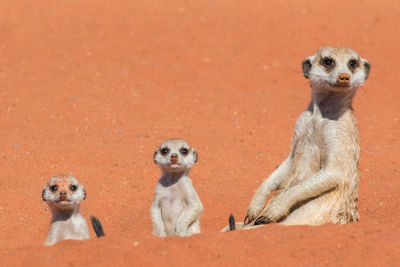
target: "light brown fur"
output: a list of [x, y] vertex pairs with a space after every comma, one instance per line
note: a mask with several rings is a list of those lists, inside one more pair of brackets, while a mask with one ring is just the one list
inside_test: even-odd
[[197, 152], [182, 139], [174, 138], [165, 141], [154, 153], [154, 162], [159, 166], [162, 171], [162, 175], [157, 184], [155, 190], [153, 203], [150, 210], [151, 217], [153, 225], [153, 234], [162, 237], [177, 235], [183, 237], [200, 233], [200, 216], [203, 210], [203, 206], [189, 176], [189, 173], [193, 165], [197, 162], [198, 156]]
[[48, 205], [52, 213], [52, 217], [50, 226], [45, 243], [45, 245], [52, 245], [63, 240], [83, 240], [90, 239], [90, 235], [87, 223], [80, 212], [80, 204], [86, 197], [86, 191], [76, 178], [69, 174], [62, 174], [52, 177], [46, 184], [42, 192], [42, 198]]
[[[86, 220], [83, 217], [80, 212], [80, 204], [86, 197], [86, 192], [84, 188], [75, 177], [70, 174], [60, 174], [55, 176], [54, 176], [46, 183], [42, 192], [42, 200], [46, 202], [51, 210], [52, 216], [50, 227], [46, 238], [45, 245], [49, 246], [63, 240], [83, 240], [90, 239], [90, 234]], [[101, 223], [97, 218], [92, 216], [91, 219], [92, 225], [97, 237], [104, 236], [104, 234]]]
[[[315, 55], [305, 59], [303, 66], [304, 75], [310, 79], [310, 85], [312, 89], [312, 98], [307, 110], [302, 113], [297, 121], [290, 153], [288, 157], [257, 190], [248, 208], [245, 225], [236, 223], [238, 229], [251, 227], [255, 225], [277, 222], [288, 225], [319, 225], [328, 223], [343, 224], [353, 221], [359, 221], [359, 216], [357, 206], [360, 175], [358, 164], [360, 151], [356, 123], [352, 108], [352, 101], [357, 89], [367, 78], [370, 66], [366, 60], [359, 57], [356, 52], [348, 48], [341, 48], [323, 47]], [[273, 190], [275, 193], [269, 202], [265, 205], [266, 198]], [[351, 77], [345, 81], [339, 77]], [[356, 62], [358, 67], [350, 67]]]

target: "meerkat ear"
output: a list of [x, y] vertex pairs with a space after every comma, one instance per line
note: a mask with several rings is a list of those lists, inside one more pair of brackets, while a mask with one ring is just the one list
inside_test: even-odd
[[156, 159], [156, 156], [158, 152], [158, 151], [157, 149], [154, 153], [153, 158], [154, 163], [157, 163], [155, 157]]
[[45, 196], [46, 189], [44, 188], [42, 191], [42, 200], [45, 201], [46, 201]]
[[87, 195], [86, 191], [87, 190], [83, 189], [84, 195], [83, 200], [85, 200]]
[[368, 77], [370, 72], [370, 63], [366, 60], [365, 59], [361, 59], [361, 61], [363, 65], [365, 74], [366, 74], [365, 80], [367, 80]]
[[311, 61], [311, 57], [309, 57], [305, 59], [302, 63], [302, 67], [304, 76], [305, 76], [308, 80], [309, 76], [312, 66]]
[[193, 151], [194, 158], [194, 162], [195, 164], [198, 160], [198, 153], [195, 151]]

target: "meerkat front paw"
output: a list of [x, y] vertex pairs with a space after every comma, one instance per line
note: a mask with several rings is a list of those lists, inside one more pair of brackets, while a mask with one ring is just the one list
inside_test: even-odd
[[256, 218], [257, 220], [258, 215], [259, 215], [262, 208], [258, 209], [254, 209], [253, 207], [249, 207], [247, 210], [246, 218], [245, 219], [245, 223], [249, 223], [255, 220]]
[[[246, 218], [245, 219], [245, 223], [249, 222], [247, 223], [249, 223], [255, 220], [260, 214], [263, 208], [263, 202], [258, 200], [257, 196], [255, 196], [252, 200], [247, 210]], [[246, 221], [247, 219], [247, 222]]]
[[287, 216], [290, 207], [288, 205], [284, 199], [277, 197], [279, 198], [271, 199], [271, 200], [264, 209], [255, 221], [254, 225], [265, 224], [271, 223], [272, 222], [276, 222], [283, 217]]

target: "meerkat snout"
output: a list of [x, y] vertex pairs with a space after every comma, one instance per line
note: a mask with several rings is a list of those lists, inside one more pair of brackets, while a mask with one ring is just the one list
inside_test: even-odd
[[65, 191], [61, 191], [60, 194], [60, 199], [62, 200], [66, 200], [67, 194], [67, 192]]
[[178, 154], [174, 153], [170, 155], [172, 156], [171, 157], [170, 160], [172, 164], [176, 164], [177, 163], [179, 158], [178, 159]]
[[337, 83], [339, 84], [348, 85], [350, 82], [350, 75], [346, 73], [340, 73], [337, 78]]

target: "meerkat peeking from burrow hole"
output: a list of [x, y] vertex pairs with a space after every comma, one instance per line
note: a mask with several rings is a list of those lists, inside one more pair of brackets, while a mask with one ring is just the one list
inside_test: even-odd
[[[322, 47], [312, 56], [305, 59], [302, 65], [304, 76], [309, 79], [311, 90], [311, 100], [306, 111], [301, 114], [296, 123], [290, 154], [282, 164], [263, 182], [254, 195], [248, 208], [244, 223], [235, 223], [232, 216], [229, 221], [231, 226], [224, 227], [223, 231], [253, 227], [259, 225], [276, 222], [288, 225], [319, 225], [328, 223], [341, 224], [359, 220], [358, 208], [357, 204], [360, 178], [360, 173], [358, 165], [360, 151], [355, 118], [353, 114], [352, 101], [358, 87], [364, 83], [369, 75], [370, 65], [368, 61], [360, 57], [354, 50], [347, 48]], [[273, 197], [265, 204], [266, 199], [272, 191], [276, 191]]]
[[162, 171], [162, 175], [157, 184], [155, 190], [153, 203], [150, 210], [153, 227], [153, 234], [162, 237], [177, 235], [181, 237], [188, 236], [193, 234], [200, 233], [200, 223], [199, 219], [203, 209], [203, 206], [196, 191], [193, 186], [192, 182], [188, 175], [193, 165], [198, 161], [198, 153], [182, 139], [168, 139], [154, 152], [154, 161]]
[[[90, 239], [90, 235], [87, 223], [86, 221], [80, 212], [80, 204], [86, 197], [86, 191], [76, 178], [69, 174], [60, 174], [51, 178], [45, 186], [42, 192], [42, 198], [48, 205], [52, 213], [52, 218], [50, 228], [44, 245], [52, 245], [63, 240], [83, 240]], [[100, 222], [97, 218], [93, 216], [90, 218], [97, 237], [104, 236], [103, 228]]]

